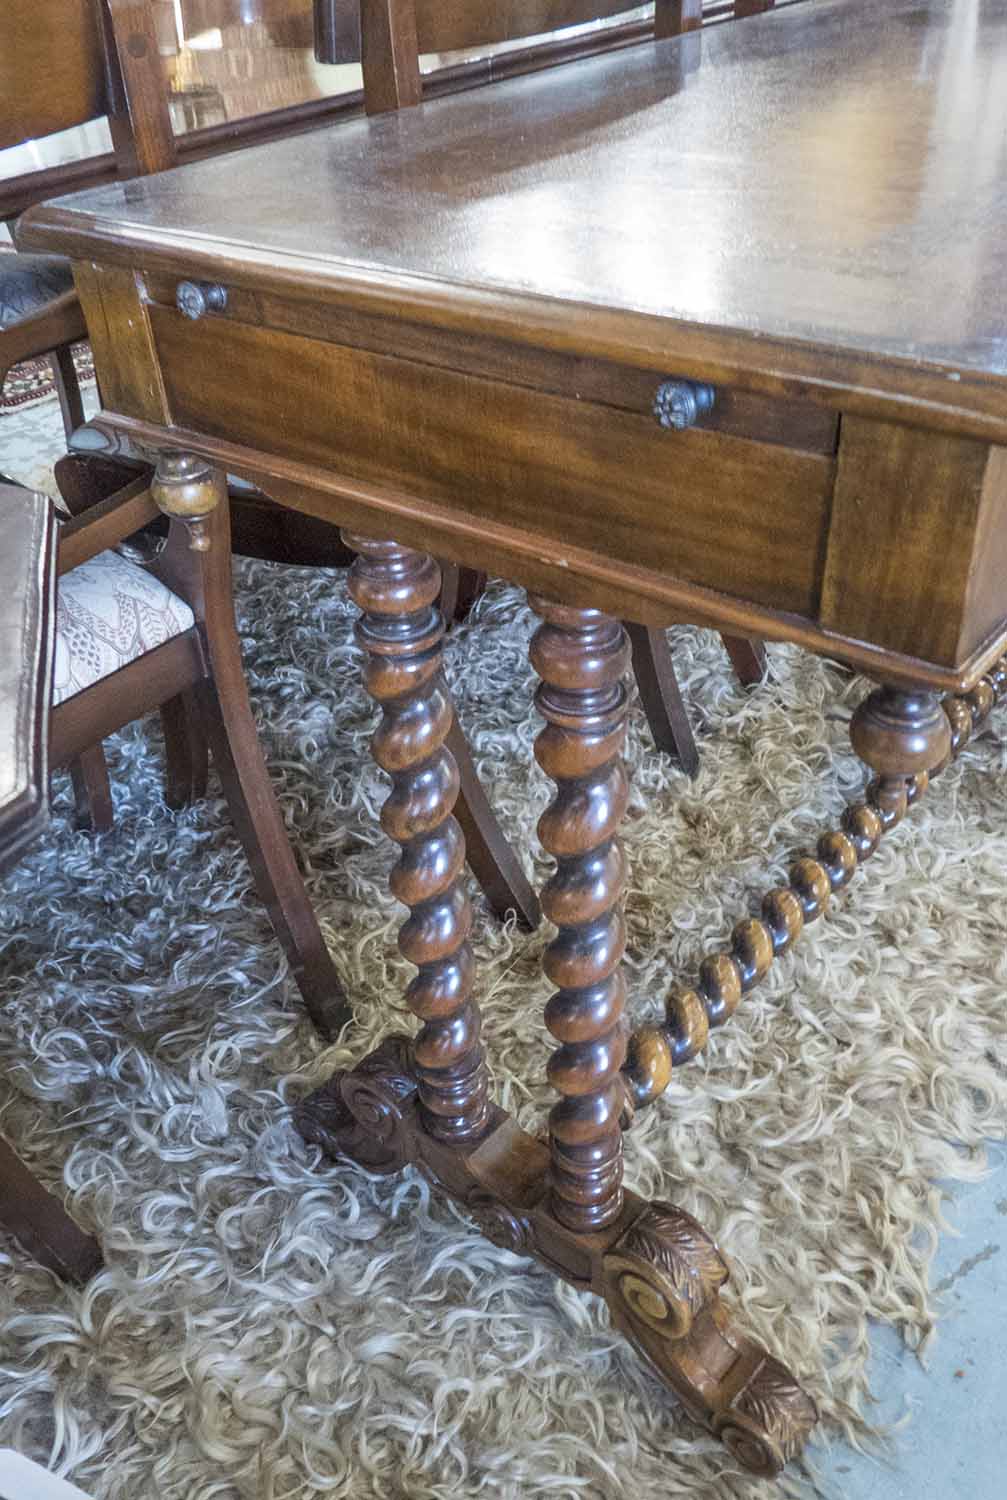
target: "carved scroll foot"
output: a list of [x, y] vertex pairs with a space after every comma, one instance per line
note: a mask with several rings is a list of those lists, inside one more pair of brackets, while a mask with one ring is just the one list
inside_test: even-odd
[[648, 1203], [602, 1260], [602, 1289], [615, 1324], [680, 1398], [687, 1411], [717, 1434], [744, 1468], [763, 1477], [775, 1476], [799, 1451], [819, 1416], [815, 1404], [784, 1365], [734, 1327], [718, 1293], [730, 1274], [717, 1246], [690, 1214], [665, 1202]]
[[785, 1367], [733, 1326], [718, 1294], [729, 1273], [715, 1243], [688, 1213], [664, 1202], [647, 1203], [626, 1190], [619, 1218], [605, 1229], [584, 1232], [570, 1227], [557, 1216], [549, 1182], [549, 1147], [523, 1130], [505, 1111], [490, 1105], [488, 1131], [477, 1141], [462, 1146], [441, 1140], [427, 1128], [411, 1069], [409, 1039], [393, 1035], [351, 1071], [341, 1073], [303, 1103], [294, 1119], [302, 1134], [329, 1154], [349, 1156], [372, 1171], [391, 1173], [412, 1162], [440, 1192], [451, 1198], [488, 1240], [515, 1253], [532, 1257], [549, 1272], [607, 1299], [615, 1325], [650, 1363], [691, 1414], [721, 1437], [741, 1466], [759, 1475], [775, 1475], [798, 1451], [817, 1418], [817, 1409]]
[[301, 1135], [331, 1156], [346, 1155], [371, 1171], [390, 1175], [401, 1170], [411, 1160], [404, 1115], [418, 1088], [410, 1067], [410, 1041], [406, 1036], [395, 1034], [387, 1036], [378, 1047], [351, 1070], [340, 1070], [296, 1108], [293, 1121]]

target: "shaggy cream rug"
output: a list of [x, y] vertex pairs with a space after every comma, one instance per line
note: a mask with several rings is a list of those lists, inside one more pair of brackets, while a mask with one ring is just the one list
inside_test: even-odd
[[[0, 1446], [15, 1446], [107, 1500], [289, 1500], [552, 1496], [559, 1500], [643, 1500], [815, 1494], [814, 1459], [775, 1486], [744, 1479], [608, 1328], [603, 1306], [485, 1241], [415, 1173], [382, 1180], [305, 1148], [289, 1124], [292, 1102], [403, 1021], [395, 910], [385, 883], [393, 852], [376, 827], [382, 780], [365, 756], [374, 716], [359, 684], [344, 579], [339, 574], [239, 564], [238, 609], [264, 744], [311, 893], [355, 1005], [356, 1024], [326, 1049], [306, 1022], [219, 799], [173, 816], [163, 806], [157, 727], [135, 725], [109, 746], [117, 797], [117, 829], [99, 840], [71, 831], [63, 788], [52, 833], [0, 888], [0, 1125], [33, 1167], [103, 1239], [108, 1266], [83, 1293], [68, 1290], [0, 1242]], [[869, 1441], [873, 1432], [866, 1370], [869, 1319], [895, 1324], [917, 1346], [934, 1326], [926, 1269], [942, 1222], [938, 1181], [980, 1173], [984, 1138], [1003, 1135], [1007, 1113], [1007, 949], [1005, 772], [1000, 719], [944, 776], [840, 898], [629, 1136], [629, 1184], [681, 1203], [720, 1239], [734, 1265], [732, 1300], [747, 1326], [801, 1375], [823, 1408], [822, 1437]], [[702, 749], [702, 774], [691, 784], [654, 750], [639, 709], [629, 735], [634, 794], [625, 833], [634, 872], [628, 899], [632, 1004], [638, 1018], [657, 1014], [672, 978], [686, 976], [864, 781], [847, 741], [847, 718], [866, 686], [794, 648], [771, 648], [771, 680], [751, 693], [736, 686], [716, 635], [677, 629], [674, 652]], [[518, 591], [497, 584], [449, 644], [449, 676], [496, 808], [542, 879], [533, 826], [549, 790], [534, 764], [528, 612]], [[548, 1108], [539, 957], [544, 940], [498, 926], [481, 906], [476, 924], [488, 1049], [500, 1097], [533, 1128]]]

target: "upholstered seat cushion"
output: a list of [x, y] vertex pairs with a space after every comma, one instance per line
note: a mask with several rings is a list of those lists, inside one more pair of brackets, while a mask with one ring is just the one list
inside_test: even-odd
[[73, 287], [73, 280], [69, 260], [59, 256], [13, 253], [1, 253], [0, 258], [0, 331], [8, 327], [42, 307]]
[[190, 629], [195, 622], [191, 607], [143, 568], [113, 552], [105, 552], [65, 574], [58, 584], [53, 703], [59, 704], [168, 640]]

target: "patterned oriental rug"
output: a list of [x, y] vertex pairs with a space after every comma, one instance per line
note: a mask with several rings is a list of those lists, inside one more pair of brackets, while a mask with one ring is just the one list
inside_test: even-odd
[[[174, 816], [164, 808], [157, 724], [133, 726], [110, 744], [118, 826], [99, 840], [71, 830], [67, 789], [59, 785], [53, 833], [0, 885], [0, 1127], [103, 1241], [108, 1266], [83, 1293], [60, 1286], [10, 1243], [0, 1243], [0, 1438], [105, 1500], [444, 1500], [461, 1496], [609, 1500], [761, 1500], [819, 1494], [814, 1457], [773, 1486], [742, 1477], [716, 1442], [691, 1424], [608, 1324], [602, 1305], [488, 1243], [415, 1172], [384, 1180], [306, 1148], [289, 1124], [292, 1104], [403, 1023], [404, 965], [393, 941], [401, 914], [386, 891], [393, 851], [377, 827], [383, 780], [365, 757], [374, 714], [362, 690], [343, 575], [241, 563], [237, 581], [241, 634], [265, 748], [313, 899], [355, 1005], [356, 1023], [326, 1048], [307, 1023], [218, 797]], [[629, 1136], [629, 1184], [684, 1205], [722, 1242], [734, 1266], [731, 1296], [746, 1325], [801, 1376], [822, 1407], [821, 1440], [875, 1441], [867, 1369], [870, 1319], [896, 1326], [911, 1347], [924, 1347], [939, 1313], [926, 1273], [943, 1222], [940, 1180], [976, 1178], [1007, 1121], [1007, 940], [1004, 716], [945, 773], [862, 872]], [[679, 628], [672, 643], [703, 757], [693, 783], [655, 751], [639, 708], [630, 723], [629, 968], [634, 1017], [657, 1016], [672, 979], [686, 976], [864, 784], [847, 739], [847, 720], [866, 685], [793, 648], [770, 648], [772, 678], [752, 693], [738, 688], [716, 635]], [[495, 584], [450, 643], [447, 671], [501, 821], [543, 878], [533, 827], [549, 791], [530, 754], [537, 726], [526, 649], [532, 621], [519, 591]], [[539, 1129], [549, 1104], [539, 962], [545, 938], [498, 925], [477, 902], [476, 933], [487, 1048], [500, 1097], [528, 1128]], [[58, 416], [41, 407], [51, 448], [58, 452]]]
[[[56, 392], [51, 363], [47, 357], [24, 361], [10, 370], [0, 390], [0, 413], [32, 407], [50, 398]], [[73, 347], [72, 351], [78, 379], [83, 387], [94, 384], [95, 376], [93, 360], [89, 344], [80, 344]]]

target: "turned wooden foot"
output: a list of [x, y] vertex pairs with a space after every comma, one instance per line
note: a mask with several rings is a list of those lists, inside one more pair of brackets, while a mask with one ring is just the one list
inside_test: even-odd
[[929, 775], [941, 769], [952, 755], [952, 733], [948, 717], [942, 707], [939, 695], [927, 689], [917, 690], [885, 685], [874, 690], [858, 707], [851, 722], [851, 741], [860, 758], [877, 773], [878, 779], [871, 790], [871, 799], [886, 831], [900, 821], [909, 806], [926, 786]]

